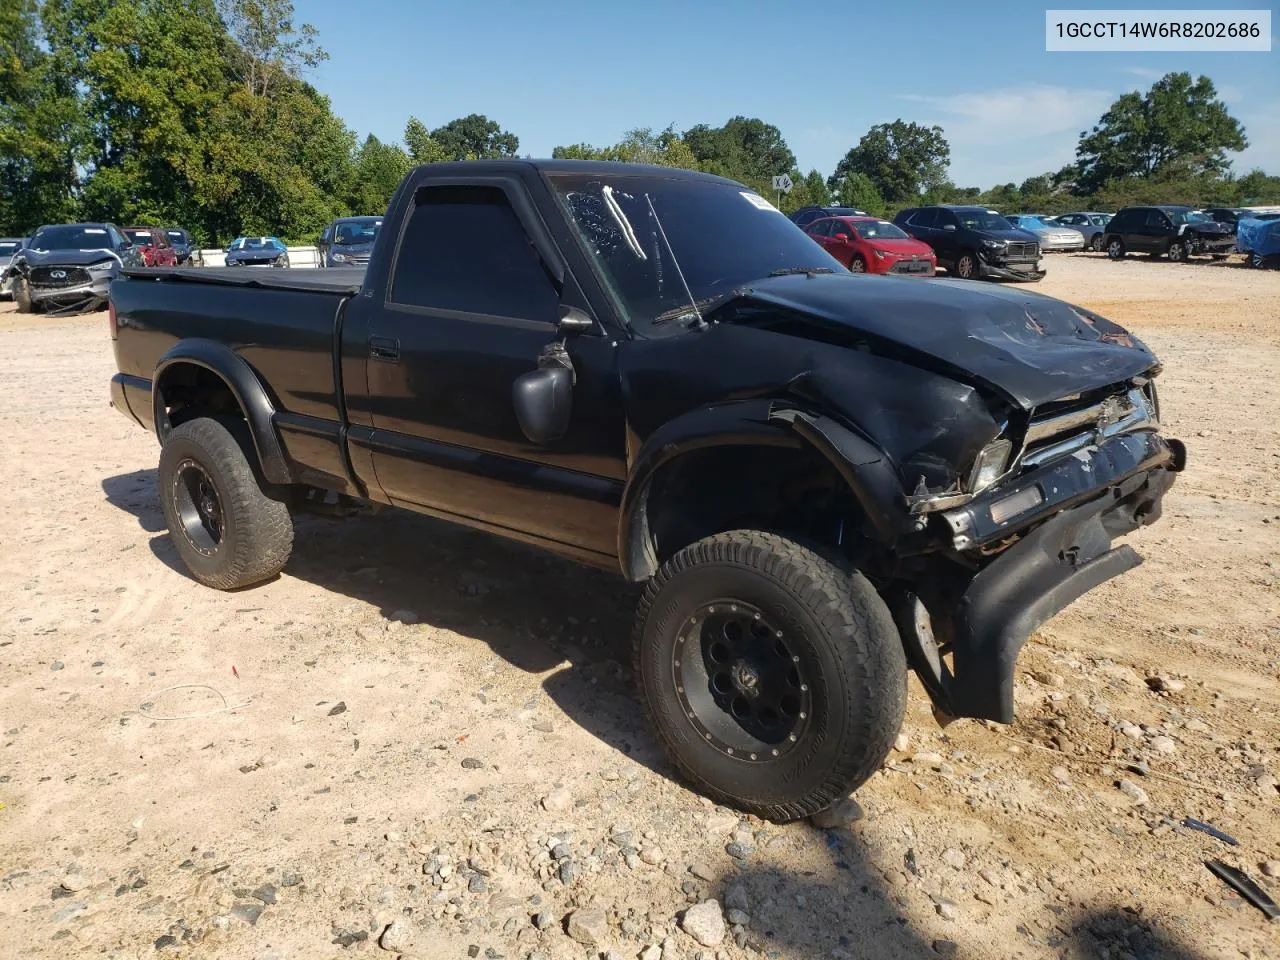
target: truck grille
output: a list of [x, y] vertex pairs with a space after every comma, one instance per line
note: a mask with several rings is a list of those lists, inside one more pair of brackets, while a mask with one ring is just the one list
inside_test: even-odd
[[1034, 242], [1011, 242], [1007, 244], [1006, 256], [1008, 260], [1033, 260], [1037, 258], [1038, 254], [1038, 244]]
[[87, 283], [91, 280], [88, 271], [83, 268], [74, 267], [42, 266], [32, 268], [29, 277], [30, 283], [34, 286], [49, 288], [63, 288]]
[[1138, 430], [1159, 428], [1153, 390], [1149, 383], [1146, 387], [1131, 387], [1101, 399], [1061, 402], [1048, 405], [1048, 411], [1034, 415], [1027, 429], [1021, 463], [1024, 470], [1037, 467], [1118, 434]]

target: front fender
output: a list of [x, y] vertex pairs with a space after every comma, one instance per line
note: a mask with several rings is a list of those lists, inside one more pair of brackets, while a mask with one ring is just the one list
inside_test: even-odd
[[164, 396], [165, 372], [179, 364], [189, 364], [204, 368], [219, 377], [233, 394], [248, 424], [263, 474], [268, 482], [281, 485], [292, 483], [292, 478], [274, 422], [276, 409], [264, 385], [250, 365], [227, 345], [205, 338], [191, 338], [179, 342], [163, 355], [157, 363], [152, 389], [153, 421], [158, 438], [162, 443], [171, 428]]
[[659, 562], [648, 522], [648, 497], [654, 478], [666, 466], [678, 458], [695, 451], [724, 446], [769, 446], [802, 449], [810, 446], [831, 462], [848, 484], [866, 514], [874, 538], [889, 545], [911, 528], [907, 505], [890, 458], [874, 444], [831, 419], [766, 399], [753, 399], [719, 404], [691, 411], [663, 425], [646, 439], [634, 458], [621, 504], [618, 538], [618, 554], [624, 575], [631, 581], [645, 580], [656, 572]]

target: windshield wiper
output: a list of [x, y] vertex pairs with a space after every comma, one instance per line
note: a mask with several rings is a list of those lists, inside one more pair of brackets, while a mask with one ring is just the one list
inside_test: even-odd
[[831, 274], [835, 272], [833, 268], [809, 266], [811, 267], [789, 267], [771, 271], [767, 276], [774, 277], [802, 274], [811, 276], [818, 274]]
[[745, 291], [741, 289], [737, 289], [711, 297], [691, 302], [660, 314], [651, 321], [651, 326], [659, 326], [675, 320], [686, 319], [696, 323], [725, 304], [743, 295]]

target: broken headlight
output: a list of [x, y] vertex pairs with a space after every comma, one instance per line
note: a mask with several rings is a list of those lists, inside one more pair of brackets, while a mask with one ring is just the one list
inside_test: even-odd
[[1012, 443], [1006, 439], [997, 439], [986, 445], [976, 457], [966, 485], [966, 493], [975, 494], [988, 487], [1003, 475], [1007, 468], [1012, 450]]

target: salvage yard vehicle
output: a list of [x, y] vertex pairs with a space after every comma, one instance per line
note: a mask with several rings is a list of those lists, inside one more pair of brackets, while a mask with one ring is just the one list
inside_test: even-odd
[[936, 258], [929, 246], [911, 237], [895, 225], [879, 218], [867, 216], [851, 216], [816, 220], [805, 229], [807, 234], [843, 265], [855, 273], [872, 273], [932, 277], [936, 271]]
[[177, 258], [177, 265], [193, 264], [199, 261], [199, 248], [186, 229], [170, 227], [165, 230]]
[[159, 228], [134, 226], [124, 228], [124, 232], [134, 245], [146, 266], [178, 266], [178, 255], [165, 230]]
[[[644, 706], [662, 744], [695, 787], [716, 799], [782, 822], [822, 811], [880, 768], [904, 719], [907, 662], [916, 668], [941, 715], [1013, 721], [1015, 657], [1029, 633], [1076, 597], [1140, 563], [1137, 552], [1112, 540], [1160, 517], [1162, 499], [1186, 461], [1183, 445], [1160, 434], [1156, 357], [1137, 338], [1095, 313], [1020, 289], [850, 274], [764, 199], [737, 182], [683, 170], [591, 161], [492, 160], [418, 166], [396, 189], [366, 270], [152, 270], [132, 272], [112, 286], [113, 406], [159, 438], [158, 495], [175, 548], [194, 579], [215, 589], [241, 589], [276, 576], [291, 557], [294, 512], [385, 504], [463, 523], [645, 582], [632, 647]], [[708, 238], [707, 223], [733, 243]]]
[[1030, 233], [1036, 237], [1040, 245], [1040, 249], [1045, 252], [1073, 252], [1083, 250], [1086, 244], [1084, 234], [1079, 230], [1061, 225], [1038, 214], [1022, 214], [1005, 217], [1016, 228]]
[[367, 265], [383, 218], [379, 216], [342, 217], [326, 226], [317, 244], [318, 266], [323, 268]]
[[126, 267], [142, 267], [144, 263], [137, 249], [117, 226], [107, 223], [81, 223], [42, 226], [35, 231], [27, 245], [14, 253], [9, 269], [14, 300], [18, 311], [88, 312], [106, 304], [111, 281]]
[[790, 219], [798, 226], [804, 228], [817, 219], [829, 217], [866, 216], [868, 212], [851, 207], [833, 206], [807, 206], [798, 209], [789, 215]]
[[997, 279], [1038, 281], [1047, 274], [1039, 266], [1041, 255], [1040, 244], [1034, 235], [1014, 227], [996, 211], [980, 207], [945, 205], [901, 209], [893, 221], [911, 236], [926, 243], [934, 250], [938, 264], [962, 280]]
[[1095, 211], [1071, 212], [1053, 217], [1054, 222], [1071, 228], [1082, 233], [1087, 248], [1095, 252], [1100, 252], [1104, 249], [1102, 240], [1112, 215]]
[[1251, 266], [1258, 269], [1271, 268], [1280, 268], [1280, 219], [1243, 218], [1238, 221], [1236, 244], [1238, 251], [1245, 254]]
[[1230, 225], [1217, 222], [1204, 213], [1185, 206], [1163, 205], [1159, 206], [1134, 206], [1121, 209], [1108, 225], [1102, 244], [1111, 260], [1121, 259], [1130, 253], [1147, 253], [1155, 257], [1163, 255], [1173, 262], [1183, 262], [1192, 256], [1207, 253], [1219, 259], [1225, 258], [1235, 247], [1234, 229]]
[[12, 276], [8, 270], [14, 254], [25, 245], [25, 238], [0, 238], [0, 297], [12, 297]]
[[290, 267], [287, 246], [277, 237], [241, 237], [236, 239], [226, 248], [225, 265], [229, 267], [237, 266], [244, 267]]

